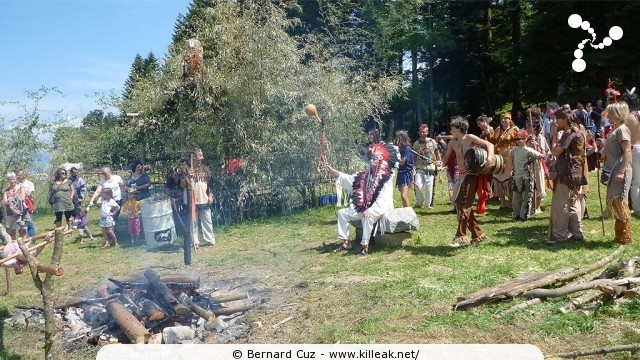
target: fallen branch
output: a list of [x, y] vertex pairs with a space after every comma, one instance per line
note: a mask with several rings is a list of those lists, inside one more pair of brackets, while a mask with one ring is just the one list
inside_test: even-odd
[[554, 354], [548, 357], [573, 358], [583, 356], [587, 356], [601, 354], [607, 354], [611, 353], [628, 351], [632, 353], [630, 354], [635, 354], [636, 351], [640, 350], [640, 344], [637, 343], [635, 344], [622, 345], [610, 347], [605, 347], [587, 350], [572, 351], [572, 352]]
[[511, 307], [511, 308], [501, 311], [497, 313], [492, 316], [494, 318], [500, 318], [506, 315], [514, 312], [518, 310], [526, 308], [530, 306], [536, 305], [541, 303], [543, 301], [539, 298], [533, 298], [535, 299], [528, 300], [524, 302], [517, 305]]
[[532, 298], [552, 298], [566, 295], [577, 292], [591, 289], [595, 289], [599, 285], [605, 285], [614, 286], [618, 285], [639, 284], [640, 282], [640, 277], [633, 278], [628, 278], [616, 280], [607, 279], [603, 279], [577, 284], [568, 285], [564, 287], [553, 289], [536, 289], [528, 291], [522, 294], [523, 297]]
[[590, 290], [590, 291], [574, 299], [570, 299], [568, 304], [564, 306], [559, 309], [561, 313], [567, 313], [576, 309], [582, 308], [585, 304], [590, 302], [602, 296], [602, 292], [595, 290]]
[[[482, 305], [486, 303], [522, 295], [529, 293], [535, 289], [542, 288], [557, 283], [563, 283], [598, 269], [613, 261], [618, 256], [623, 253], [625, 246], [620, 246], [616, 251], [595, 263], [576, 270], [569, 268], [564, 268], [553, 271], [543, 273], [522, 275], [515, 279], [510, 280], [505, 283], [467, 295], [458, 298], [458, 303], [453, 305], [453, 310], [462, 310]], [[527, 298], [546, 297], [544, 296], [537, 296], [534, 292]]]

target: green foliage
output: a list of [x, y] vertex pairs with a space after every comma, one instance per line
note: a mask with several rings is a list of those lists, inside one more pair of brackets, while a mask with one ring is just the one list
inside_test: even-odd
[[0, 106], [17, 109], [21, 114], [17, 115], [8, 115], [3, 122], [3, 135], [0, 141], [0, 169], [2, 176], [0, 183], [0, 188], [4, 188], [5, 175], [8, 171], [14, 171], [20, 168], [31, 169], [36, 171], [44, 170], [43, 165], [39, 161], [43, 154], [50, 150], [50, 144], [48, 138], [62, 121], [62, 112], [58, 110], [44, 110], [40, 108], [41, 101], [50, 95], [63, 95], [58, 89], [42, 87], [36, 91], [27, 91], [26, 94], [29, 99], [29, 103], [25, 103], [6, 101], [0, 101]]
[[378, 120], [385, 111], [385, 101], [397, 90], [397, 82], [391, 77], [375, 77], [365, 69], [355, 72], [352, 59], [327, 54], [325, 44], [311, 36], [301, 43], [286, 32], [297, 24], [296, 20], [287, 18], [287, 4], [262, 1], [231, 2], [221, 1], [202, 11], [190, 24], [194, 29], [193, 35], [204, 45], [204, 70], [192, 80], [182, 81], [182, 60], [187, 51], [185, 42], [174, 44], [161, 74], [136, 83], [131, 98], [125, 99], [122, 112], [141, 112], [136, 124], [129, 122], [129, 128], [144, 127], [150, 157], [164, 157], [187, 152], [196, 146], [201, 147], [213, 169], [217, 169], [230, 158], [238, 157], [247, 162], [241, 196], [267, 180], [272, 184], [309, 181], [318, 178], [316, 167], [320, 150], [320, 130], [315, 119], [305, 116], [301, 111], [305, 103], [311, 102], [317, 105], [321, 116], [326, 119], [326, 132], [330, 142], [329, 161], [345, 171], [352, 171], [361, 167], [356, 155], [365, 143], [364, 133], [359, 130], [364, 119]]

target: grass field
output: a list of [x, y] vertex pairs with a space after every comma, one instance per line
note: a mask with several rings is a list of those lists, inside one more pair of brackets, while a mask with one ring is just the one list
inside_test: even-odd
[[[605, 221], [606, 235], [602, 236], [595, 184], [587, 204], [592, 218], [584, 222], [586, 242], [571, 242], [550, 247], [545, 244], [551, 193], [543, 204], [544, 213], [524, 223], [512, 223], [510, 212], [498, 211], [496, 202], [489, 203], [487, 215], [480, 217], [480, 225], [489, 238], [479, 246], [455, 249], [447, 246], [455, 232], [456, 218], [445, 198], [445, 184], [438, 181], [435, 209], [418, 209], [421, 228], [414, 233], [408, 245], [401, 248], [374, 248], [369, 256], [333, 254], [332, 250], [337, 247], [335, 210], [332, 206], [300, 212], [292, 216], [243, 223], [214, 230], [218, 244], [215, 248], [205, 247], [194, 256], [192, 267], [184, 267], [182, 249], [148, 249], [144, 246], [132, 246], [124, 235], [122, 248], [101, 249], [102, 241], [79, 243], [70, 238], [66, 243], [62, 264], [66, 274], [56, 280], [56, 297], [60, 302], [67, 296], [95, 287], [108, 276], [139, 274], [148, 266], [160, 266], [160, 271], [197, 272], [205, 283], [252, 281], [256, 289], [268, 291], [272, 294], [265, 304], [251, 311], [249, 322], [262, 322], [262, 327], [254, 326], [249, 337], [241, 341], [252, 343], [531, 343], [550, 353], [602, 346], [640, 342], [640, 301], [633, 299], [620, 305], [606, 304], [590, 316], [560, 313], [557, 309], [566, 303], [566, 298], [552, 300], [498, 319], [491, 319], [494, 313], [512, 306], [521, 300], [494, 303], [466, 311], [452, 312], [451, 307], [457, 297], [497, 284], [524, 273], [548, 271], [568, 266], [576, 268], [590, 264], [612, 253], [618, 247], [613, 242], [613, 220]], [[43, 333], [5, 326], [0, 323], [0, 359], [42, 359]], [[12, 276], [13, 293], [4, 296], [4, 283], [0, 288], [0, 316], [5, 317], [15, 312], [14, 305], [38, 304], [41, 300], [29, 275]], [[82, 351], [59, 356], [68, 360], [94, 358], [98, 348], [88, 348]], [[53, 214], [41, 214], [35, 219], [39, 231], [52, 227]], [[638, 242], [627, 247], [623, 257], [638, 256]], [[92, 233], [98, 234], [97, 221], [98, 211], [94, 209], [91, 214]], [[275, 330], [270, 326], [290, 316], [294, 318]], [[640, 232], [639, 222], [634, 218], [633, 232], [635, 239]], [[50, 247], [40, 255], [40, 260], [50, 259]], [[616, 359], [631, 358], [628, 354], [607, 357]], [[120, 227], [118, 232], [126, 235], [126, 227]], [[401, 203], [396, 190], [396, 205]]]

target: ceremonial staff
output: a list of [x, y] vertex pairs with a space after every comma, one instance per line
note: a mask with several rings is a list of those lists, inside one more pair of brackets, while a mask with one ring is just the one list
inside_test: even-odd
[[325, 129], [325, 122], [318, 114], [317, 107], [313, 104], [307, 104], [303, 110], [306, 115], [311, 116], [316, 118], [321, 128], [321, 139], [320, 143], [321, 147], [321, 152], [319, 161], [317, 167], [319, 173], [327, 164], [327, 158], [326, 153], [328, 152], [330, 145], [326, 136]]

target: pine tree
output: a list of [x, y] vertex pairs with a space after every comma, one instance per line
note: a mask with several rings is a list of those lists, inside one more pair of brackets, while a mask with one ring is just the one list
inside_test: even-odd
[[[140, 80], [144, 74], [145, 66], [145, 60], [139, 55], [141, 54], [136, 54], [128, 77], [124, 85], [123, 97], [125, 100], [131, 98], [132, 92], [135, 86], [136, 82]], [[150, 52], [150, 57], [152, 54]]]
[[173, 44], [177, 44], [194, 36], [197, 30], [195, 24], [196, 20], [203, 19], [204, 11], [208, 8], [213, 8], [215, 5], [215, 0], [193, 0], [189, 7], [188, 11], [186, 15], [179, 14], [174, 27], [174, 33], [172, 37]]
[[153, 53], [154, 52], [150, 52], [147, 57], [143, 62], [142, 70], [142, 74], [145, 78], [152, 77], [157, 75], [159, 70], [159, 67], [157, 59]]

